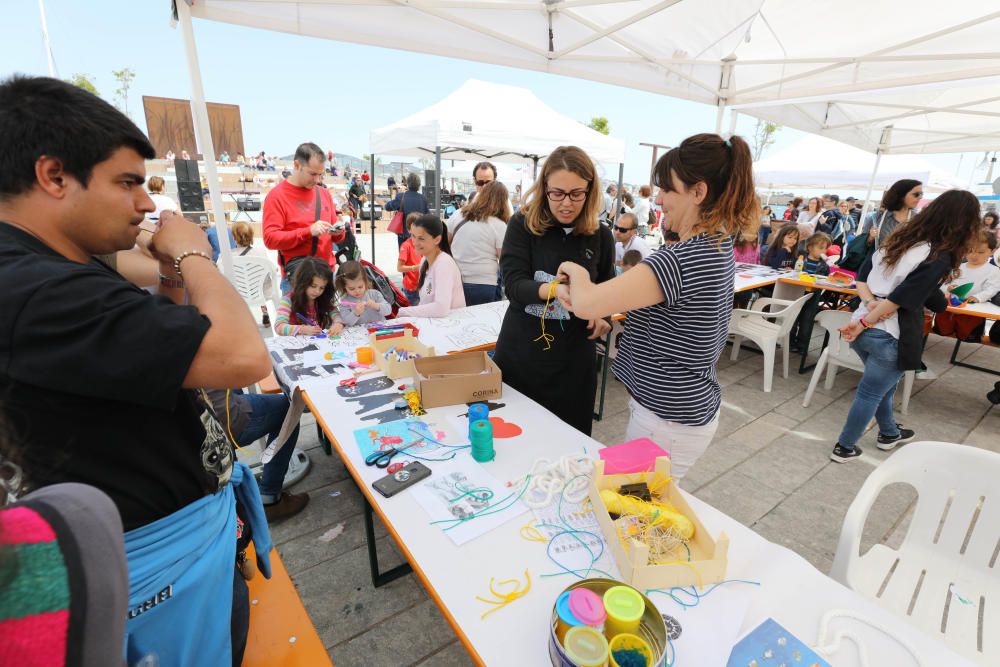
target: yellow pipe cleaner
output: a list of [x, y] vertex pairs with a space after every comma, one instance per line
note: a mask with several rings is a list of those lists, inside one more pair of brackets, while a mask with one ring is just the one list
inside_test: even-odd
[[547, 351], [551, 348], [551, 344], [554, 340], [554, 336], [546, 332], [546, 319], [545, 315], [548, 311], [548, 308], [559, 282], [554, 280], [549, 283], [549, 289], [544, 308], [541, 317], [541, 335], [532, 341], [535, 342], [543, 340], [546, 346], [543, 351]]
[[489, 591], [498, 599], [494, 600], [490, 600], [476, 595], [476, 599], [491, 605], [495, 605], [495, 607], [481, 615], [481, 621], [490, 614], [506, 606], [512, 602], [528, 593], [531, 587], [531, 581], [529, 571], [525, 569], [526, 583], [522, 590], [521, 584], [518, 580], [512, 579], [499, 582], [497, 586], [515, 585], [514, 589], [508, 593], [502, 594], [496, 590], [493, 577], [490, 580]]

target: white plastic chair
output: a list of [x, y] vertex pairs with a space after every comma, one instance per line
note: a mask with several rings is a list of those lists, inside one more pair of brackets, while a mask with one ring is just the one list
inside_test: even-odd
[[[737, 360], [743, 337], [756, 343], [764, 355], [764, 392], [770, 392], [772, 387], [774, 360], [777, 342], [781, 340], [783, 355], [783, 377], [788, 378], [790, 337], [790, 331], [795, 321], [811, 294], [807, 294], [794, 301], [769, 298], [760, 298], [753, 304], [752, 309], [733, 309], [729, 332], [734, 335], [732, 346], [731, 360]], [[766, 312], [762, 309], [778, 305], [780, 308]]]
[[233, 274], [231, 282], [252, 311], [256, 312], [255, 306], [270, 304], [273, 311], [270, 316], [276, 317], [278, 305], [278, 283], [276, 267], [266, 258], [250, 255], [232, 256], [233, 268]]
[[[849, 323], [852, 315], [849, 311], [823, 311], [817, 315], [816, 322], [829, 333], [829, 342], [822, 352], [817, 362], [803, 400], [802, 407], [808, 407], [824, 369], [827, 373], [824, 385], [827, 390], [832, 389], [838, 369], [842, 367], [860, 372], [864, 372], [864, 365], [860, 358], [840, 336], [839, 329]], [[908, 414], [908, 405], [912, 392], [915, 376], [915, 371], [905, 371], [903, 378], [903, 392], [900, 408], [902, 414]]]
[[[902, 617], [932, 637], [941, 639], [952, 649], [980, 665], [1000, 665], [1000, 635], [995, 631], [1000, 623], [1000, 570], [996, 565], [1000, 548], [1000, 491], [995, 480], [1000, 479], [1000, 454], [974, 447], [940, 442], [920, 442], [907, 445], [883, 463], [869, 476], [847, 511], [830, 576]], [[886, 485], [903, 482], [912, 485], [918, 493], [916, 509], [906, 535], [898, 551], [877, 543], [863, 557], [859, 552], [863, 528], [874, 501]]]

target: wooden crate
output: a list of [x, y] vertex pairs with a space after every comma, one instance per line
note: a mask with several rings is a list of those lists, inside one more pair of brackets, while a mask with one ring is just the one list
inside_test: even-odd
[[413, 336], [412, 331], [407, 329], [399, 337], [376, 339], [374, 332], [369, 338], [371, 347], [375, 350], [374, 355], [375, 363], [384, 374], [391, 379], [396, 380], [406, 377], [413, 377], [415, 373], [412, 358], [400, 362], [393, 356], [386, 360], [384, 354], [393, 347], [399, 347], [425, 357], [435, 356], [434, 348], [425, 345]]
[[649, 547], [635, 538], [629, 539], [630, 549], [624, 547], [600, 494], [603, 489], [617, 491], [622, 485], [670, 478], [670, 457], [657, 457], [654, 472], [604, 475], [604, 460], [596, 460], [589, 493], [595, 515], [624, 581], [642, 591], [658, 588], [670, 588], [675, 586], [708, 585], [725, 579], [729, 541], [724, 532], [715, 541], [670, 479], [657, 498], [671, 504], [695, 525], [695, 533], [688, 545], [691, 552], [691, 562], [649, 565]]

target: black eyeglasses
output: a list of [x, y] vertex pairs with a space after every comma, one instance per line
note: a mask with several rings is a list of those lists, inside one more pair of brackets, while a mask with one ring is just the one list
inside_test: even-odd
[[619, 232], [622, 233], [626, 233], [629, 231], [636, 229], [635, 227], [631, 227], [627, 228], [616, 225], [613, 226], [614, 230]]
[[478, 187], [482, 187], [491, 182], [494, 182], [491, 180], [476, 180], [474, 184]]
[[567, 197], [574, 202], [580, 202], [585, 200], [590, 190], [575, 190], [568, 192], [556, 189], [546, 191], [547, 197], [553, 201], [562, 201]]

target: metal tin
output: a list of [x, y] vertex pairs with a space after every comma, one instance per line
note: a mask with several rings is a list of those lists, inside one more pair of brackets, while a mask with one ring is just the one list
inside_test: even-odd
[[[653, 653], [652, 667], [664, 667], [667, 648], [667, 636], [665, 624], [659, 611], [655, 606], [641, 591], [637, 591], [644, 601], [645, 609], [636, 634], [647, 643]], [[558, 614], [554, 603], [550, 619], [549, 652], [551, 664], [556, 667], [576, 667], [566, 654], [555, 633], [558, 621]], [[616, 580], [600, 578], [580, 580], [569, 586], [564, 592], [569, 592], [576, 588], [585, 587], [603, 598], [604, 593], [612, 587], [626, 585]]]

